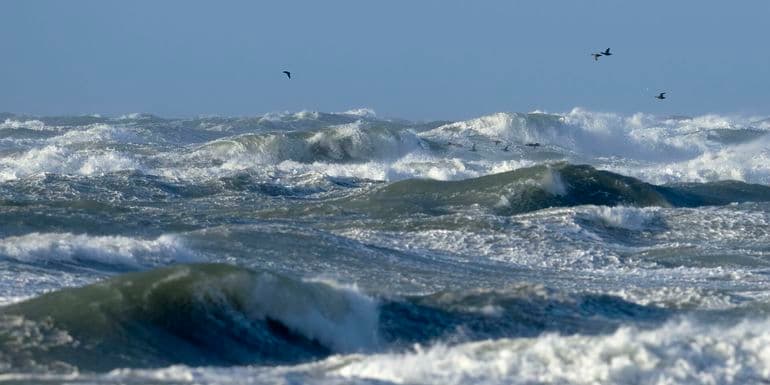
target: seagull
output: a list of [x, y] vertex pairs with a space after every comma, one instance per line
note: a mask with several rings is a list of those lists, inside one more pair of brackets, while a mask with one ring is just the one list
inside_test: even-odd
[[284, 73], [290, 80], [291, 78], [291, 72], [289, 71], [282, 71], [282, 73]]
[[603, 54], [599, 53], [592, 53], [591, 56], [593, 56], [594, 60], [597, 61], [598, 61], [601, 56], [603, 56]]
[[509, 146], [511, 145], [506, 145], [503, 149], [503, 151], [508, 152], [509, 150]]
[[601, 52], [600, 53], [605, 56], [610, 56], [613, 54], [611, 53], [610, 52], [610, 48], [607, 48], [605, 51]]
[[667, 92], [662, 92], [658, 95], [654, 97], [661, 100], [666, 99], [665, 95], [666, 93]]

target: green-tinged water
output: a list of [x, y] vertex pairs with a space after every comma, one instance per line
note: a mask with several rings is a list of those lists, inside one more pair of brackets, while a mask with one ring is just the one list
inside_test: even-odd
[[501, 113], [461, 122], [413, 122], [378, 118], [369, 112], [272, 114], [259, 117], [168, 119], [153, 116], [40, 118], [6, 114], [0, 116], [0, 382], [27, 384], [475, 384], [562, 383], [717, 384], [770, 382], [767, 370], [770, 246], [770, 177], [767, 125], [755, 119], [711, 116], [706, 119], [600, 114], [578, 109], [565, 114]]

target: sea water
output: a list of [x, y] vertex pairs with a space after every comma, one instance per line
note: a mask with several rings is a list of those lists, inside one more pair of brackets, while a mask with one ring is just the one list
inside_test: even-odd
[[149, 115], [42, 117], [0, 115], [0, 382], [94, 384], [522, 384], [545, 383], [574, 384], [744, 384], [770, 381], [770, 120], [743, 116], [666, 116], [602, 113], [576, 109], [566, 113], [499, 113], [466, 121], [416, 122], [378, 117], [369, 109], [337, 113], [303, 112], [247, 117], [208, 117], [169, 119]]

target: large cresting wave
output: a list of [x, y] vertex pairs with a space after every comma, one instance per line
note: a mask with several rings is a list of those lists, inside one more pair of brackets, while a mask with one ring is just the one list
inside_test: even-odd
[[588, 293], [564, 293], [537, 285], [521, 284], [494, 290], [445, 291], [427, 295], [373, 298], [353, 288], [325, 281], [299, 280], [268, 272], [221, 264], [192, 264], [161, 268], [144, 272], [126, 274], [84, 287], [65, 289], [0, 308], [0, 362], [2, 371], [20, 373], [91, 371], [101, 372], [119, 368], [155, 368], [178, 364], [194, 366], [272, 365], [308, 362], [337, 354], [365, 353], [407, 349], [415, 343], [431, 344], [450, 341], [460, 342], [505, 337], [532, 337], [544, 332], [595, 334], [610, 332], [632, 319], [637, 323], [656, 325], [669, 317], [670, 313], [662, 309], [635, 304], [613, 296]]
[[400, 213], [419, 212], [429, 214], [440, 214], [477, 205], [503, 215], [523, 213], [551, 207], [564, 207], [581, 205], [628, 206], [692, 207], [750, 201], [759, 202], [770, 201], [770, 187], [734, 181], [725, 181], [705, 183], [685, 183], [665, 185], [653, 185], [634, 178], [596, 169], [590, 166], [559, 163], [550, 165], [542, 165], [460, 181], [442, 181], [415, 179], [393, 183], [362, 197], [355, 198], [350, 202], [351, 207], [373, 212], [386, 213]]

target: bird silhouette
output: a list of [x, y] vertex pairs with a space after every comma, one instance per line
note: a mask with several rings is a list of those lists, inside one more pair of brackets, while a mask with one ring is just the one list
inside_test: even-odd
[[605, 56], [610, 56], [613, 54], [611, 53], [610, 52], [610, 48], [607, 48], [605, 51], [601, 52], [600, 53]]
[[654, 97], [661, 100], [666, 99], [665, 95], [666, 93], [667, 92], [662, 92], [658, 95]]
[[291, 79], [291, 72], [289, 71], [282, 71], [282, 73], [283, 73], [289, 78], [287, 79]]
[[593, 56], [594, 60], [597, 61], [598, 61], [601, 56], [603, 56], [603, 54], [599, 53], [592, 53], [591, 56]]
[[508, 152], [509, 150], [509, 146], [511, 145], [506, 145], [503, 149], [503, 151]]

